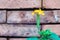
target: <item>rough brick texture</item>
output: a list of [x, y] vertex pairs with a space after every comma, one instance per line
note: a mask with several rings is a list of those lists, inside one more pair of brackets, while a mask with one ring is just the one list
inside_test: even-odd
[[43, 0], [43, 6], [46, 8], [53, 8], [51, 9], [56, 8], [58, 8], [56, 9], [60, 8], [60, 0]]
[[7, 8], [11, 9], [18, 8], [36, 8], [41, 7], [41, 0], [0, 0], [0, 8]]
[[[32, 11], [8, 11], [8, 16], [7, 16], [7, 23], [35, 23], [36, 22], [36, 15], [35, 16], [32, 16]], [[41, 15], [41, 23], [49, 23], [49, 22], [55, 22], [55, 20], [54, 20], [54, 15], [53, 14], [52, 11], [45, 11], [45, 16], [43, 16]], [[48, 16], [50, 16], [48, 17]], [[49, 18], [49, 17], [51, 17]]]
[[33, 12], [29, 11], [8, 11], [7, 22], [10, 23], [25, 23], [30, 22], [34, 22], [34, 18], [31, 13]]
[[[7, 19], [7, 23], [35, 23], [36, 21], [36, 15], [34, 16], [32, 16], [32, 11], [8, 11]], [[57, 10], [55, 11], [47, 11], [43, 12], [46, 14], [44, 16], [40, 15], [40, 19], [41, 23], [53, 23], [57, 22], [55, 16], [54, 16], [56, 13], [58, 20], [59, 23], [60, 21], [60, 15], [59, 17], [60, 13], [60, 11], [59, 13], [60, 9], [59, 11]]]
[[36, 25], [17, 25], [9, 24], [11, 25], [5, 24], [1, 24], [0, 27], [0, 36], [39, 36], [37, 32], [38, 32], [38, 28], [37, 30]]
[[0, 10], [0, 23], [5, 23], [6, 21], [6, 11], [4, 10]]

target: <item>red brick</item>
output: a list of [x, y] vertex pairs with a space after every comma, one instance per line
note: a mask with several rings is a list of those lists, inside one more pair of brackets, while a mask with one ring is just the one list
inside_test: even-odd
[[11, 25], [5, 24], [1, 24], [0, 27], [0, 36], [40, 36], [38, 34], [38, 30], [35, 25], [17, 25], [9, 24]]
[[14, 8], [12, 9], [17, 8], [33, 8], [37, 7], [35, 8], [41, 7], [41, 0], [0, 0], [0, 8], [4, 8], [2, 9], [7, 8], [11, 9]]
[[60, 8], [60, 0], [48, 0], [50, 1], [46, 0], [43, 0], [43, 6], [46, 8], [53, 8], [51, 9], [56, 8], [58, 8], [56, 9]]
[[49, 29], [53, 32], [59, 35], [60, 35], [60, 30], [59, 32], [60, 28], [60, 25], [43, 25], [42, 28], [43, 26], [43, 30]]

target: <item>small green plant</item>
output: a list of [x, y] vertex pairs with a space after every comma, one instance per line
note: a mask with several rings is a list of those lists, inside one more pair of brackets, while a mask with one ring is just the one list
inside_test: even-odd
[[39, 31], [38, 32], [41, 37], [40, 38], [40, 39], [36, 37], [34, 38], [27, 38], [27, 40], [60, 40], [59, 36], [52, 32], [48, 29], [46, 30], [42, 30], [41, 32], [40, 27], [40, 13], [42, 15], [46, 15], [44, 14], [44, 10], [43, 12], [40, 8], [39, 10], [36, 10], [32, 13], [33, 15], [36, 14], [37, 18], [36, 17], [37, 21], [36, 19], [37, 25], [37, 27]]

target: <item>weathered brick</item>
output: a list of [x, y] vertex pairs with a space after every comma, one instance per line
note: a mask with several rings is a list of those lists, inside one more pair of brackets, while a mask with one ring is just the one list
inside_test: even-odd
[[6, 40], [6, 38], [0, 38], [0, 40]]
[[53, 8], [51, 9], [56, 8], [58, 8], [56, 9], [60, 8], [60, 0], [48, 0], [50, 1], [46, 0], [43, 0], [43, 6], [46, 8]]
[[16, 8], [34, 8], [37, 7], [35, 8], [41, 7], [41, 0], [0, 0], [0, 8], [11, 8], [9, 9]]
[[[7, 22], [8, 23], [35, 23], [36, 21], [36, 15], [34, 16], [32, 16], [32, 11], [8, 11]], [[52, 11], [45, 11], [44, 13], [46, 14], [44, 16], [40, 15], [41, 18], [40, 19], [41, 23], [51, 23], [49, 22], [53, 23], [51, 22], [56, 22], [55, 18], [54, 17], [54, 12]]]
[[55, 22], [53, 11], [44, 11], [45, 15], [44, 16], [40, 16], [42, 17], [40, 18], [42, 23], [51, 23]]
[[60, 35], [60, 30], [59, 32], [60, 28], [60, 25], [42, 25], [43, 29], [42, 27], [43, 30], [49, 29], [53, 32], [59, 35]]
[[36, 25], [18, 25], [8, 24], [10, 25], [6, 24], [1, 24], [0, 27], [0, 36], [39, 36], [38, 33], [38, 28], [37, 30]]
[[21, 23], [26, 22], [24, 23], [29, 22], [34, 22], [35, 21], [34, 18], [31, 13], [33, 12], [30, 11], [8, 11], [7, 22], [10, 23]]
[[60, 10], [57, 11], [58, 22], [60, 22]]
[[26, 38], [12, 38], [9, 40], [26, 40]]
[[4, 10], [0, 10], [0, 23], [2, 23], [6, 22], [6, 11]]

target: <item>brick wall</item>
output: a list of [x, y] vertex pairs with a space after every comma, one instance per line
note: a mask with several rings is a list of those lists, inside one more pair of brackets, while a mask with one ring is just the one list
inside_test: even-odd
[[[38, 32], [38, 28], [37, 30], [36, 25], [28, 25], [18, 24], [21, 23], [36, 23], [36, 15], [34, 16], [33, 17], [31, 13], [33, 12], [31, 11], [12, 11], [0, 10], [0, 16], [1, 14], [0, 19], [0, 36], [22, 36], [23, 37], [28, 36], [26, 37], [32, 36], [38, 36], [39, 38], [39, 34], [36, 32]], [[45, 16], [40, 15], [41, 23], [59, 23], [60, 22], [60, 18], [59, 17], [60, 13], [59, 10], [56, 10], [55, 12], [59, 13], [57, 14], [58, 16], [57, 15], [58, 19], [58, 20], [57, 22], [54, 15], [54, 11], [49, 11], [44, 11], [45, 15]], [[59, 32], [60, 28], [60, 25], [55, 24], [57, 25], [53, 25], [49, 24], [51, 25], [43, 25], [41, 26], [43, 30], [50, 29], [51, 29], [51, 31], [56, 33], [56, 34], [60, 35], [60, 30]], [[9, 40], [26, 40], [26, 38], [25, 39], [21, 38], [14, 38]], [[7, 40], [5, 38], [1, 38], [1, 40]], [[1, 25], [1, 23], [2, 23], [2, 24]]]
[[[50, 1], [46, 0], [43, 0], [43, 4], [41, 4], [42, 2], [42, 0], [0, 0], [0, 36], [13, 36], [17, 37], [15, 36], [28, 37], [35, 36], [40, 37], [39, 33], [38, 35], [38, 30], [36, 26], [37, 25], [27, 25], [27, 24], [31, 24], [36, 23], [36, 15], [32, 16], [32, 14], [30, 14], [34, 11], [29, 11], [27, 10], [28, 11], [24, 10], [26, 11], [21, 10], [23, 11], [19, 10], [20, 8], [41, 8], [43, 8], [41, 7], [48, 8], [52, 8], [50, 9], [56, 8], [56, 9], [60, 8], [60, 4], [59, 6], [60, 2], [60, 0], [56, 1], [58, 0], [48, 0]], [[41, 23], [47, 23], [47, 24], [50, 23], [59, 23], [60, 21], [60, 10], [52, 10], [48, 11], [44, 10], [45, 16], [40, 15], [40, 19]], [[51, 24], [47, 25], [42, 25], [44, 24], [41, 25], [42, 29], [42, 30], [51, 29], [51, 31], [57, 33], [55, 34], [60, 35], [60, 30], [59, 32], [60, 28], [60, 25], [56, 24], [56, 25]], [[10, 38], [8, 39], [10, 40], [26, 40], [26, 38]], [[5, 38], [0, 38], [0, 40], [9, 40], [7, 39]], [[27, 23], [26, 25], [20, 24], [22, 23]], [[18, 10], [9, 10], [11, 9], [18, 9]], [[56, 16], [56, 14], [58, 19], [57, 21]], [[56, 2], [56, 3], [55, 4], [55, 2]], [[4, 10], [1, 10], [2, 9]], [[7, 11], [7, 9], [8, 9], [8, 10]]]

